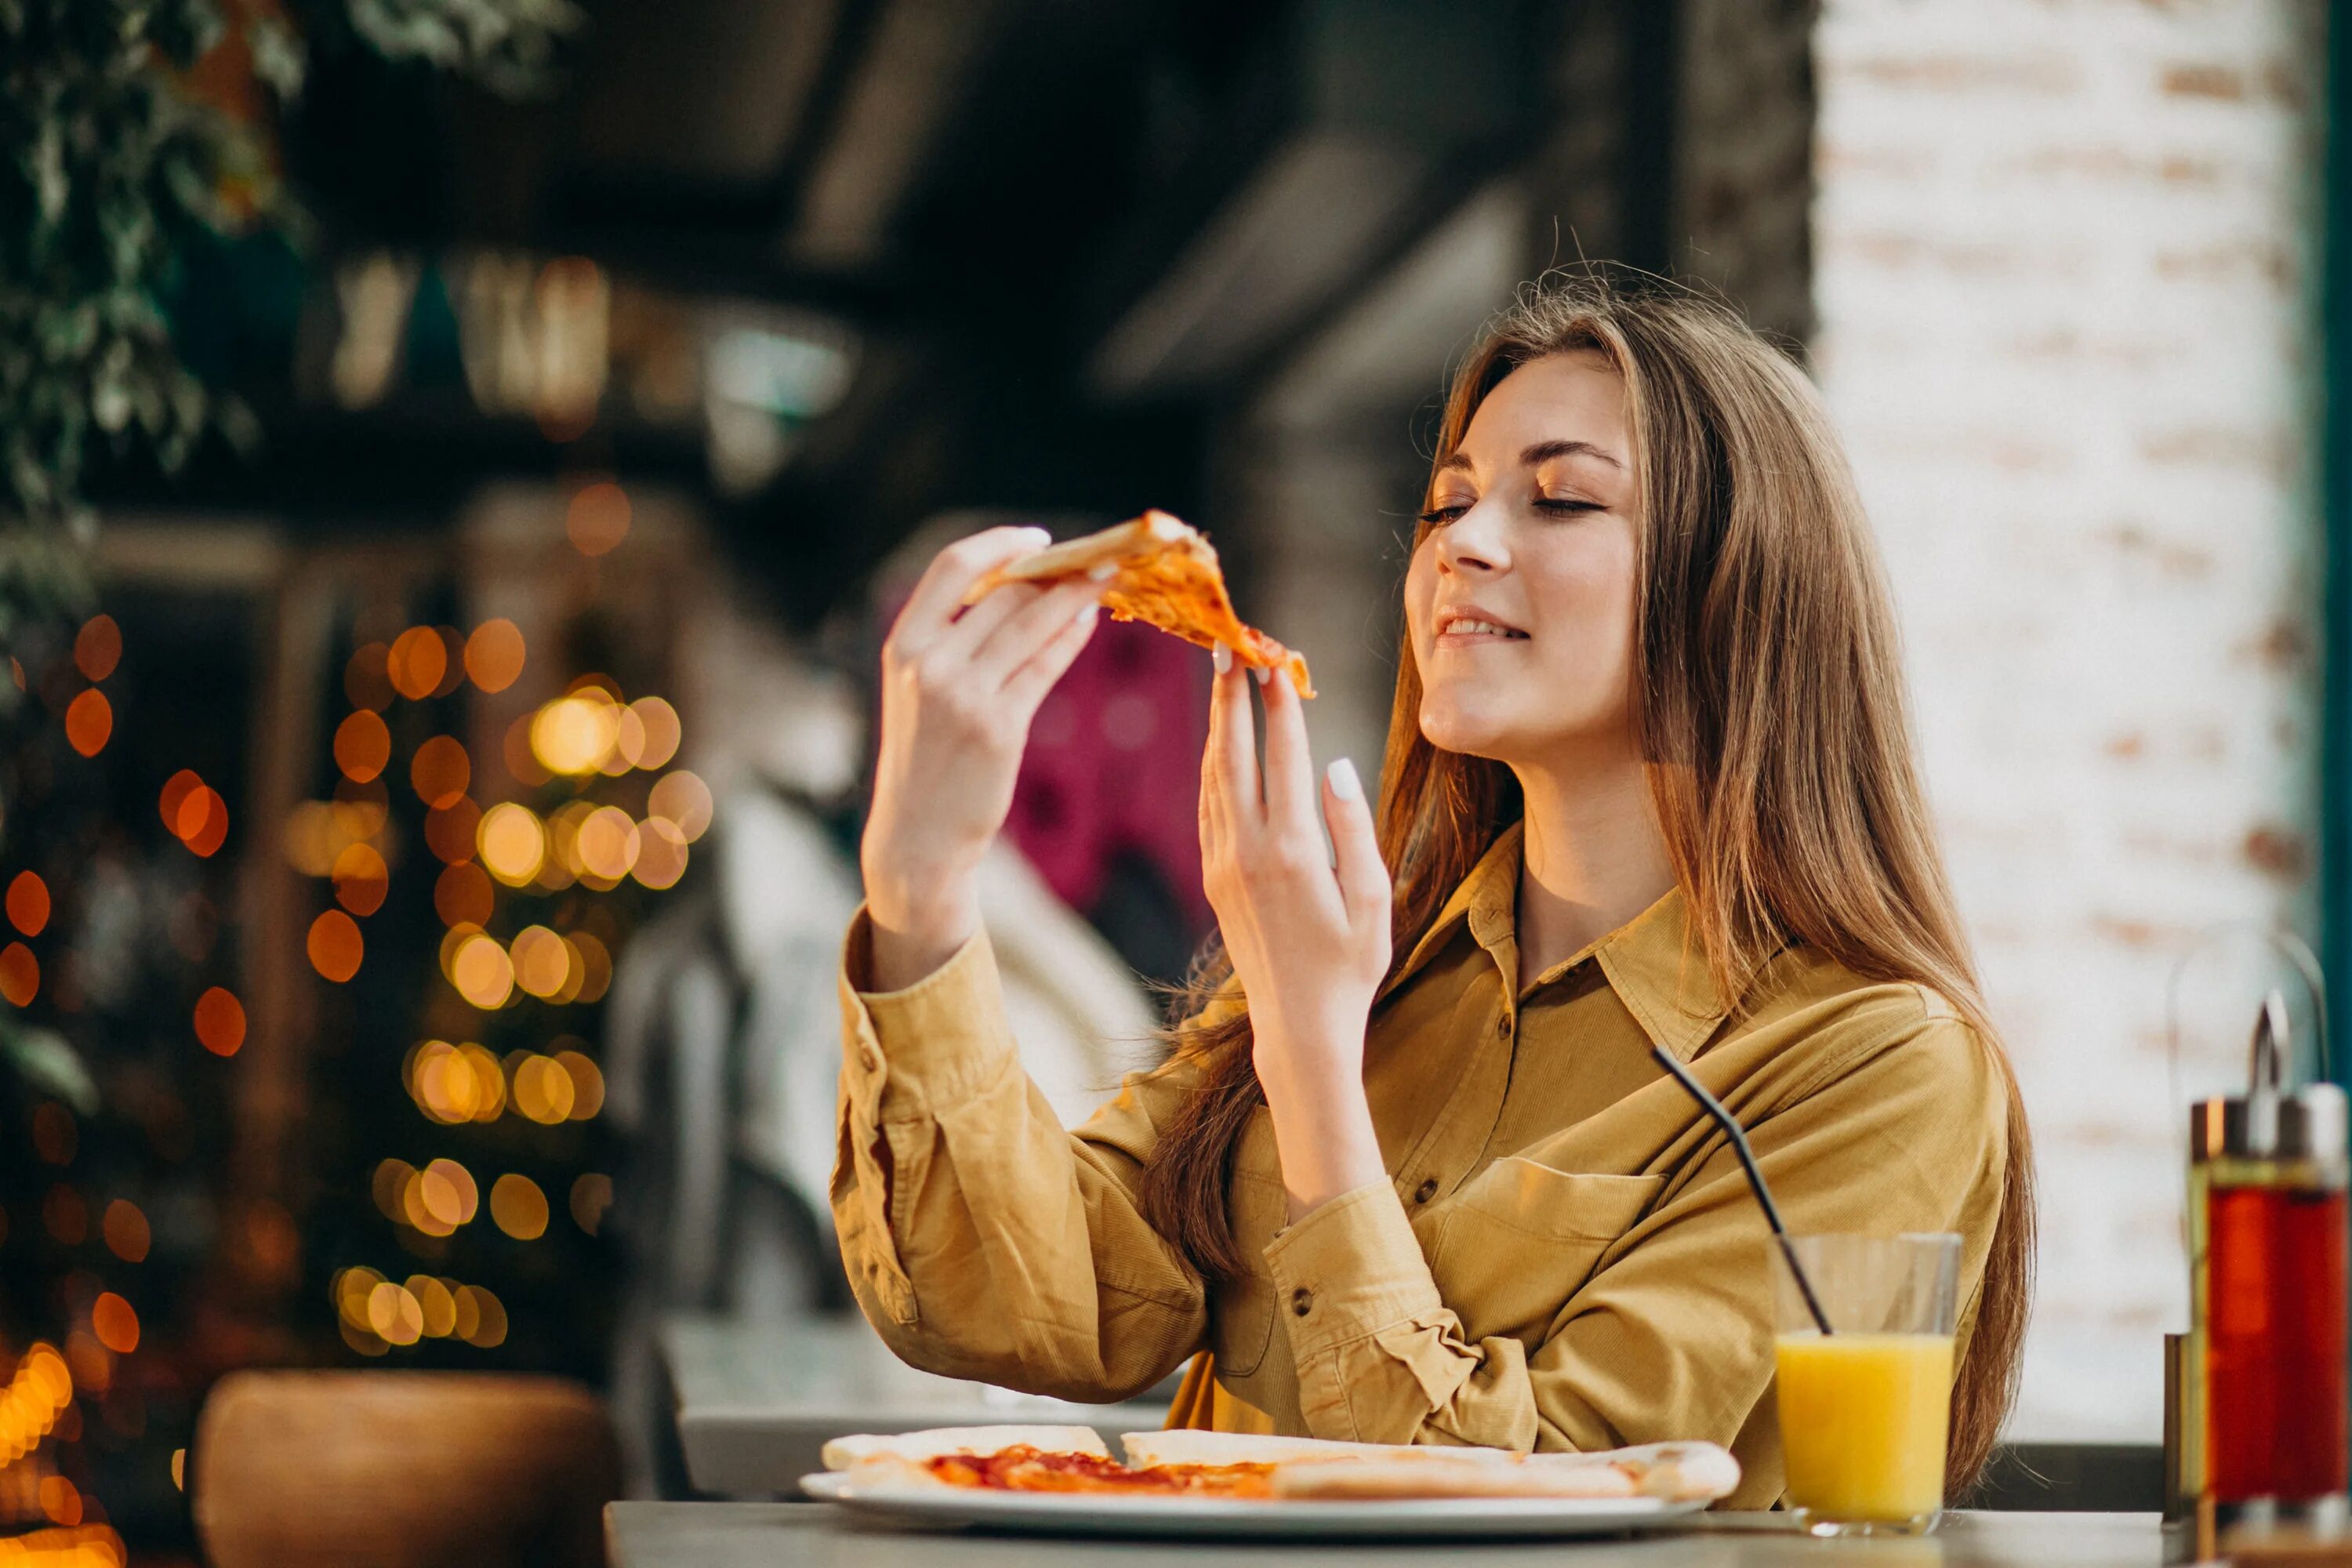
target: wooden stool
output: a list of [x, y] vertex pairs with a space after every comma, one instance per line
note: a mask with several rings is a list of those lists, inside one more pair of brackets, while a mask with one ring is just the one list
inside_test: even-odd
[[202, 1412], [190, 1460], [194, 1521], [214, 1568], [299, 1568], [330, 1563], [386, 1568], [604, 1563], [601, 1508], [618, 1493], [616, 1444], [603, 1404], [578, 1384], [550, 1377], [466, 1373], [290, 1371], [238, 1373], [216, 1384]]

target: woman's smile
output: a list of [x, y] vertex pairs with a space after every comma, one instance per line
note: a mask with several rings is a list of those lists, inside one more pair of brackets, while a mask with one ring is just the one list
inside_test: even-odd
[[1504, 621], [1501, 617], [1472, 605], [1443, 608], [1436, 614], [1434, 646], [1437, 649], [1462, 648], [1529, 640], [1529, 634]]

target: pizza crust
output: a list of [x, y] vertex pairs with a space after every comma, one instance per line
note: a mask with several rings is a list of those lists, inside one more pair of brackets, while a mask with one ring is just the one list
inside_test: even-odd
[[1202, 534], [1171, 515], [1153, 509], [1124, 524], [1049, 547], [984, 574], [964, 593], [963, 603], [970, 605], [1007, 583], [1055, 584], [1105, 571], [1100, 600], [1116, 619], [1140, 621], [1205, 647], [1223, 644], [1245, 665], [1286, 673], [1304, 699], [1315, 696], [1305, 658], [1240, 620], [1227, 591], [1216, 552]]

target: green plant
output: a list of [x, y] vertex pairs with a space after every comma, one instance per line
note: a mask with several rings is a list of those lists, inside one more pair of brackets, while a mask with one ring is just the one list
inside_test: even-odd
[[235, 401], [213, 396], [180, 363], [162, 304], [182, 252], [195, 239], [263, 225], [299, 231], [300, 208], [276, 181], [266, 115], [247, 123], [188, 89], [186, 73], [234, 31], [249, 53], [253, 76], [281, 105], [299, 94], [312, 50], [357, 46], [461, 72], [508, 96], [537, 91], [548, 82], [560, 40], [580, 19], [569, 0], [0, 0], [0, 647], [24, 617], [68, 607], [87, 594], [78, 558], [92, 525], [82, 499], [85, 465], [99, 444], [149, 453], [166, 471], [178, 466], [210, 428], [248, 444], [258, 432]]

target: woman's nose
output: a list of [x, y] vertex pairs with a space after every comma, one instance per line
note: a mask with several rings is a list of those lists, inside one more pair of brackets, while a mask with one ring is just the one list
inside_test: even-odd
[[1458, 572], [1492, 572], [1507, 569], [1508, 563], [1507, 544], [1505, 539], [1501, 507], [1489, 501], [1478, 502], [1447, 526], [1439, 533], [1439, 559], [1442, 566]]

